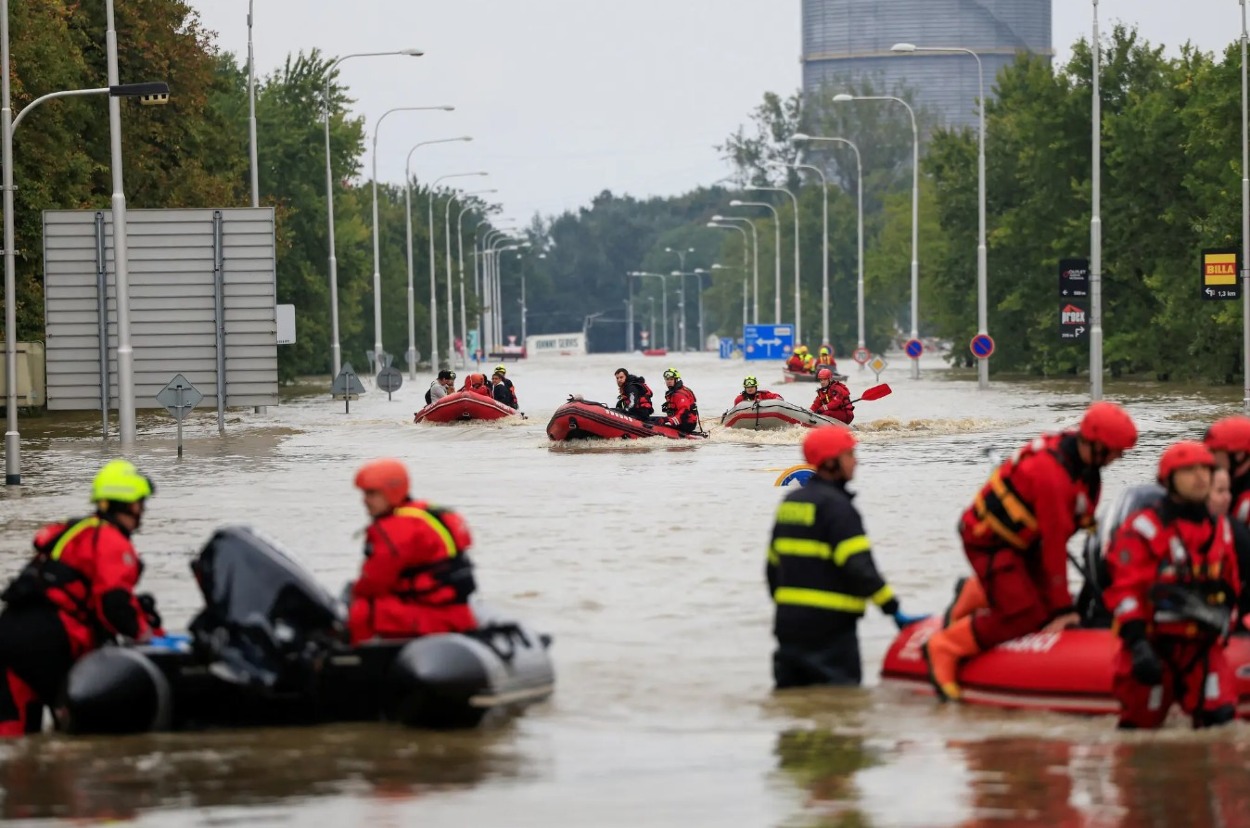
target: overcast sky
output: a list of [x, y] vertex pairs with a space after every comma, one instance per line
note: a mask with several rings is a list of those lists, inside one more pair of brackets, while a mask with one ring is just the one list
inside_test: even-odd
[[[741, 123], [766, 91], [791, 92], [800, 86], [800, 0], [362, 0], [255, 0], [254, 38], [258, 75], [280, 66], [287, 54], [316, 47], [332, 55], [418, 47], [426, 56], [356, 58], [340, 68], [371, 133], [378, 116], [393, 107], [453, 104], [457, 112], [395, 113], [386, 119], [379, 137], [379, 179], [402, 182], [404, 158], [415, 142], [467, 134], [475, 141], [419, 148], [412, 158], [420, 178], [484, 169], [491, 175], [470, 188], [496, 188], [506, 216], [528, 221], [535, 211], [547, 215], [584, 205], [603, 189], [640, 196], [673, 194], [723, 179], [730, 171], [714, 148]], [[1105, 29], [1117, 20], [1136, 24], [1147, 39], [1174, 48], [1187, 39], [1205, 50], [1221, 49], [1240, 33], [1238, 0], [1100, 0], [1100, 15]], [[225, 49], [246, 58], [248, 0], [189, 0]], [[1090, 30], [1091, 0], [1053, 0], [1056, 59], [1065, 60], [1070, 44]]]

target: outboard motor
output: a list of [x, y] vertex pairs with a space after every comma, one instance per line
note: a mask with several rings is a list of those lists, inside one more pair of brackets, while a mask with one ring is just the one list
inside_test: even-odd
[[340, 605], [298, 562], [274, 543], [248, 527], [234, 526], [217, 530], [191, 566], [205, 600], [205, 607], [192, 621], [189, 627], [197, 654], [210, 664], [215, 675], [229, 682], [283, 692], [298, 692], [307, 688], [323, 657], [345, 640]]
[[1125, 489], [1105, 508], [1098, 522], [1098, 532], [1088, 535], [1083, 553], [1083, 567], [1086, 578], [1077, 600], [1077, 608], [1082, 620], [1082, 626], [1101, 628], [1111, 627], [1112, 618], [1103, 601], [1102, 595], [1110, 580], [1106, 560], [1107, 548], [1118, 529], [1131, 514], [1160, 502], [1167, 492], [1160, 485], [1152, 483], [1132, 486]]
[[71, 733], [126, 734], [168, 729], [170, 723], [172, 703], [170, 684], [163, 672], [150, 659], [137, 649], [129, 647], [107, 646], [89, 653], [74, 664], [67, 678], [55, 711], [58, 729]]

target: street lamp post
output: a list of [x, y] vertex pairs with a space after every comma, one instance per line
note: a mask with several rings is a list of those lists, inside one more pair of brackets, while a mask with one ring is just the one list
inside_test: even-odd
[[[796, 169], [805, 169], [816, 173], [820, 178], [822, 190], [822, 247], [823, 255], [822, 278], [822, 345], [830, 345], [829, 324], [830, 285], [829, 280], [828, 193], [828, 182], [823, 170], [816, 166], [807, 164], [789, 164]], [[796, 328], [796, 342], [799, 336]], [[796, 287], [796, 302], [798, 293]]]
[[1102, 241], [1100, 212], [1101, 190], [1101, 150], [1100, 43], [1098, 19], [1098, 0], [1093, 0], [1092, 69], [1092, 115], [1091, 122], [1092, 144], [1091, 195], [1091, 223], [1090, 227], [1091, 245], [1090, 274], [1090, 353], [1091, 401], [1100, 401], [1103, 396], [1103, 347], [1101, 280]]
[[[466, 294], [465, 265], [463, 249], [463, 216], [472, 208], [472, 204], [466, 203], [459, 212], [457, 220], [457, 238], [458, 262], [460, 286], [460, 313], [461, 335], [465, 350], [465, 367], [468, 363], [468, 347], [469, 341], [467, 325]], [[466, 196], [473, 196], [497, 193], [496, 188], [465, 193]], [[475, 256], [475, 292], [476, 290], [476, 254]]]
[[[20, 436], [18, 421], [16, 344], [16, 287], [13, 152], [13, 137], [23, 118], [44, 102], [60, 98], [99, 95], [110, 95], [110, 116], [115, 101], [121, 97], [151, 97], [154, 102], [162, 102], [168, 94], [168, 85], [162, 82], [130, 84], [114, 84], [108, 87], [60, 91], [46, 94], [35, 99], [13, 119], [11, 105], [11, 81], [9, 47], [8, 0], [0, 0], [0, 70], [4, 71], [0, 83], [0, 163], [3, 167], [2, 178], [5, 320], [6, 415], [7, 423], [5, 439], [6, 485], [21, 485]], [[125, 403], [129, 401], [129, 443], [134, 441], [134, 415], [133, 384], [129, 398], [119, 396], [119, 425], [127, 420]], [[124, 197], [121, 184], [121, 166], [114, 166], [114, 221], [119, 200], [124, 212]], [[120, 324], [122, 300], [118, 293], [119, 347], [122, 341]], [[114, 132], [118, 145], [120, 150], [120, 134]], [[107, 424], [107, 409], [101, 412]], [[114, 35], [113, 66], [116, 62]], [[110, 5], [109, 18], [111, 25], [112, 17]], [[115, 239], [119, 232], [115, 224]]]
[[[893, 96], [855, 96], [847, 94], [838, 94], [832, 99], [836, 102], [857, 101], [891, 101], [903, 104], [909, 115], [913, 132], [912, 240], [911, 281], [911, 339], [918, 339], [918, 310], [919, 300], [918, 291], [919, 275], [918, 252], [918, 210], [919, 188], [919, 132], [913, 108], [904, 99]], [[919, 359], [912, 359], [912, 379], [919, 379]]]
[[382, 56], [405, 56], [420, 57], [425, 53], [415, 48], [395, 51], [350, 54], [337, 59], [326, 69], [323, 100], [325, 108], [324, 129], [326, 165], [328, 237], [328, 264], [330, 283], [332, 358], [333, 374], [337, 376], [341, 368], [341, 355], [338, 314], [337, 263], [335, 248], [333, 193], [333, 177], [330, 138], [330, 114], [332, 106], [330, 98], [330, 82], [338, 65], [350, 58]]
[[847, 139], [839, 137], [820, 137], [797, 133], [790, 139], [796, 143], [808, 141], [819, 142], [840, 143], [848, 146], [854, 151], [856, 159], [856, 171], [858, 214], [857, 266], [858, 270], [857, 283], [857, 317], [858, 327], [857, 344], [859, 348], [866, 348], [864, 305], [864, 226], [862, 161], [858, 145]]
[[[434, 206], [436, 195], [436, 188], [439, 182], [452, 178], [476, 176], [486, 176], [487, 172], [468, 172], [445, 175], [434, 180], [429, 187], [428, 196], [427, 226], [429, 235], [428, 246], [430, 281], [430, 304], [429, 313], [431, 325], [431, 369], [437, 371], [438, 365], [436, 273]], [[447, 283], [447, 323], [450, 329], [453, 325], [452, 308], [452, 279], [449, 267]], [[452, 350], [449, 346], [448, 356], [449, 364], [452, 357]]]
[[750, 227], [753, 243], [753, 253], [752, 324], [759, 324], [759, 248], [757, 227], [750, 218], [713, 215], [712, 222], [744, 222]]
[[[774, 304], [774, 324], [781, 324], [781, 259], [780, 255], [781, 239], [779, 213], [773, 205], [765, 202], [748, 202], [734, 199], [730, 202], [730, 206], [741, 207], [765, 207], [773, 213], [775, 232], [775, 281]], [[758, 313], [756, 320], [758, 324]]]
[[[664, 343], [661, 347], [668, 348], [667, 280], [667, 274], [637, 271], [627, 272], [627, 276], [634, 277], [653, 277], [662, 279], [662, 308], [661, 313], [664, 324], [663, 325]], [[653, 334], [655, 332], [654, 317], [654, 310], [652, 310], [652, 318], [651, 325]]]
[[1250, 414], [1250, 121], [1248, 101], [1247, 62], [1247, 42], [1250, 37], [1247, 27], [1247, 17], [1246, 0], [1240, 0], [1242, 24], [1241, 48], [1242, 56], [1242, 254], [1243, 342], [1243, 410]]
[[382, 315], [380, 261], [380, 240], [378, 210], [378, 192], [377, 169], [378, 141], [381, 125], [391, 113], [406, 111], [427, 111], [432, 110], [453, 111], [454, 107], [450, 105], [438, 106], [398, 107], [387, 110], [382, 114], [374, 128], [372, 143], [372, 218], [373, 270], [375, 341], [374, 353], [375, 357], [375, 371], [381, 371], [383, 367]]
[[[891, 48], [894, 53], [928, 52], [966, 54], [977, 60], [979, 87], [978, 198], [978, 237], [977, 256], [978, 278], [978, 335], [988, 335], [987, 261], [986, 178], [986, 158], [985, 154], [986, 140], [984, 70], [981, 58], [974, 50], [961, 47], [924, 47], [900, 42]], [[981, 391], [989, 388], [989, 358], [978, 358], [978, 386]]]
[[[412, 222], [411, 200], [412, 178], [410, 168], [413, 153], [420, 147], [433, 144], [472, 141], [471, 135], [431, 140], [417, 143], [409, 151], [406, 158], [404, 183], [405, 197], [407, 260], [407, 297], [408, 349], [406, 357], [410, 380], [415, 380], [416, 368], [415, 327], [415, 301], [414, 278]], [[435, 308], [432, 300], [430, 317], [432, 325], [436, 324]], [[437, 370], [436, 362], [432, 362], [432, 367]], [[433, 299], [433, 283], [430, 291]], [[432, 354], [432, 360], [437, 356]]]
[[489, 354], [491, 345], [495, 344], [495, 321], [499, 311], [495, 301], [496, 292], [495, 287], [496, 279], [490, 247], [493, 242], [493, 237], [506, 234], [504, 229], [498, 227], [488, 230], [481, 238], [481, 267], [482, 275], [480, 320], [483, 354]]
[[699, 281], [697, 294], [698, 298], [698, 317], [699, 337], [698, 346], [696, 351], [701, 352], [706, 349], [706, 338], [704, 318], [704, 300], [703, 293], [704, 291], [703, 280], [704, 275], [711, 276], [711, 271], [703, 268], [696, 268], [694, 272], [698, 277]]
[[[684, 353], [687, 349], [686, 321], [685, 317], [684, 300], [684, 276], [680, 280], [681, 292], [679, 332], [680, 340], [680, 351]], [[675, 253], [679, 258], [681, 271], [685, 271], [685, 258], [686, 254], [695, 252], [695, 248], [677, 249], [666, 247], [666, 252]]]
[[[520, 242], [516, 237], [502, 236], [491, 242], [491, 258], [493, 262], [494, 276], [492, 303], [498, 308], [498, 312], [493, 319], [495, 340], [501, 348], [504, 336], [503, 332], [502, 281], [502, 267], [503, 253], [530, 246], [530, 242]], [[502, 248], [498, 245], [507, 245]]]
[[794, 266], [795, 288], [795, 307], [794, 332], [795, 342], [801, 342], [801, 286], [800, 263], [800, 243], [799, 202], [797, 196], [787, 188], [779, 187], [749, 186], [747, 190], [781, 192], [789, 196], [793, 203], [794, 213]]
[[248, 7], [247, 22], [248, 38], [247, 42], [248, 70], [249, 124], [249, 144], [251, 199], [252, 207], [259, 207], [258, 165], [257, 158], [257, 135], [255, 105], [255, 66], [252, 33], [253, 29], [253, 0], [249, 0]]

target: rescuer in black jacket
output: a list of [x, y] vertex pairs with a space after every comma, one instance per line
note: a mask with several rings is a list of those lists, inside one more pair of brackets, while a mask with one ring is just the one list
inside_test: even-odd
[[893, 591], [877, 571], [861, 518], [846, 487], [855, 472], [855, 439], [850, 430], [837, 425], [813, 429], [803, 443], [804, 457], [816, 472], [805, 486], [788, 495], [777, 511], [766, 569], [767, 582], [776, 608], [774, 631], [778, 646], [772, 661], [777, 689], [817, 684], [859, 685], [862, 677], [856, 628], [870, 601], [893, 618], [900, 629], [920, 619], [903, 614]]

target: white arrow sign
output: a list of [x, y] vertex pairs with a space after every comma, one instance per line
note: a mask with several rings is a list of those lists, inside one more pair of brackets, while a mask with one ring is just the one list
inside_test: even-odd
[[1216, 295], [1214, 290], [1210, 288], [1206, 288], [1205, 292], [1208, 296], [1212, 296]]
[[764, 345], [779, 346], [783, 343], [779, 338], [775, 338], [770, 340], [764, 339], [757, 339], [756, 342], [757, 345]]
[[1075, 335], [1079, 337], [1081, 335], [1087, 330], [1083, 327], [1078, 327], [1074, 329]]

